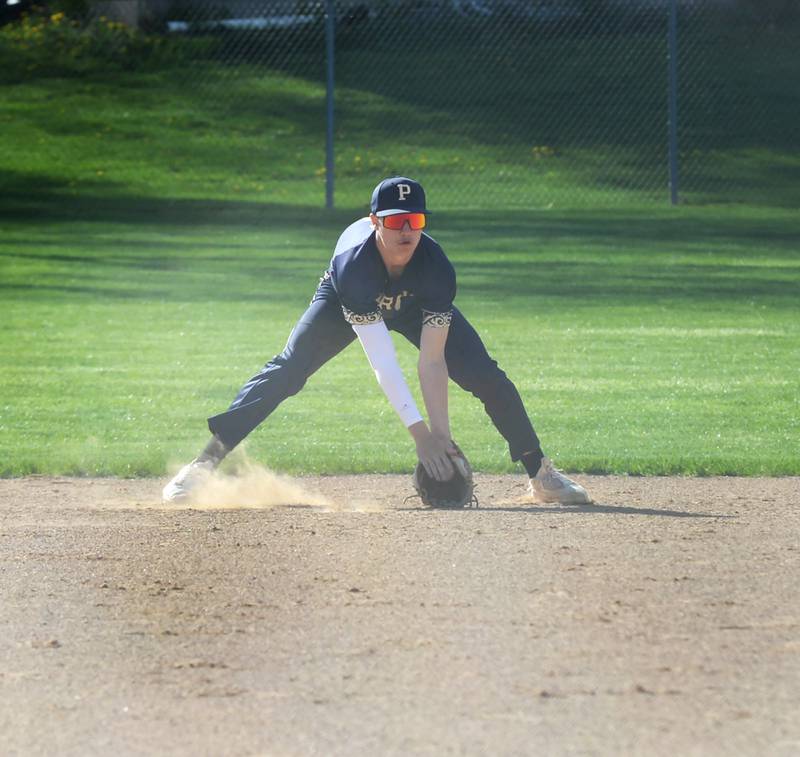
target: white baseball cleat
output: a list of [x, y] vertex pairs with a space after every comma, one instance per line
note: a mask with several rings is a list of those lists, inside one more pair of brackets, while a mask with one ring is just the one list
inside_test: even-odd
[[190, 494], [208, 481], [215, 467], [212, 461], [199, 461], [195, 459], [183, 467], [164, 488], [162, 494], [163, 503], [184, 503], [190, 498]]
[[585, 489], [556, 469], [549, 458], [544, 457], [536, 476], [529, 479], [528, 492], [540, 503], [557, 503], [567, 505], [591, 504], [592, 500]]

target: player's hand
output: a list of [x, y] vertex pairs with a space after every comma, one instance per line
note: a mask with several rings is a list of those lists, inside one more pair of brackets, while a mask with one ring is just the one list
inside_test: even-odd
[[429, 432], [415, 439], [417, 455], [420, 462], [431, 477], [438, 481], [446, 481], [452, 478], [455, 472], [450, 456], [458, 454], [456, 447], [450, 439]]

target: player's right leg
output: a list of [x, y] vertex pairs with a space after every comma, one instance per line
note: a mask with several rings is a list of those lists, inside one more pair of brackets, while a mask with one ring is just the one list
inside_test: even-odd
[[326, 362], [340, 352], [356, 338], [350, 325], [344, 320], [339, 302], [335, 298], [319, 296], [319, 292], [292, 331], [284, 350], [270, 361], [244, 385], [226, 411], [208, 419], [208, 424], [213, 436], [200, 455], [181, 469], [163, 490], [163, 500], [169, 502], [187, 501], [191, 492], [204, 483], [221, 460], [257, 426], [268, 417], [283, 400], [299, 392], [308, 378]]

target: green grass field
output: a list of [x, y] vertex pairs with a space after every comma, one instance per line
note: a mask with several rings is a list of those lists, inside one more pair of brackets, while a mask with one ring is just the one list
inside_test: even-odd
[[[206, 439], [205, 417], [225, 408], [243, 382], [280, 349], [311, 295], [341, 228], [364, 212], [373, 185], [385, 174], [403, 170], [427, 183], [435, 214], [430, 229], [455, 263], [459, 278], [458, 305], [480, 330], [491, 352], [518, 385], [548, 454], [569, 471], [645, 474], [798, 474], [800, 331], [798, 314], [800, 218], [795, 208], [749, 205], [678, 207], [616, 199], [606, 209], [566, 208], [566, 199], [577, 178], [570, 168], [519, 172], [548, 202], [532, 209], [456, 210], [459, 198], [445, 188], [498, 159], [490, 146], [463, 145], [463, 168], [450, 161], [459, 144], [414, 153], [380, 132], [366, 150], [343, 150], [338, 210], [322, 211], [321, 86], [286, 75], [229, 80], [231, 87], [257, 87], [263, 98], [233, 115], [220, 103], [199, 101], [167, 75], [151, 73], [79, 80], [42, 78], [5, 87], [0, 116], [9, 150], [0, 169], [0, 362], [0, 476], [40, 473], [157, 475], [193, 456]], [[248, 454], [276, 470], [289, 472], [406, 471], [414, 464], [413, 444], [381, 393], [357, 344], [319, 372], [300, 395], [287, 401], [246, 443]], [[452, 387], [452, 431], [479, 471], [513, 471], [505, 446], [475, 399]], [[415, 352], [397, 340], [402, 365], [413, 378]], [[357, 100], [362, 109], [390, 107], [377, 94]], [[796, 172], [796, 155], [781, 157]]]

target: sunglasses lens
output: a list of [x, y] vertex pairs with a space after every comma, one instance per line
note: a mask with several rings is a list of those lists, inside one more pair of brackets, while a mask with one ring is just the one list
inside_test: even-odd
[[413, 214], [409, 214], [408, 218], [410, 226], [412, 230], [420, 230], [425, 228], [426, 222], [426, 218], [425, 214], [421, 213], [415, 213]]
[[387, 216], [383, 218], [383, 223], [386, 228], [393, 230], [401, 230], [407, 221], [411, 230], [420, 230], [424, 228], [426, 223], [426, 218], [424, 213], [404, 213]]

